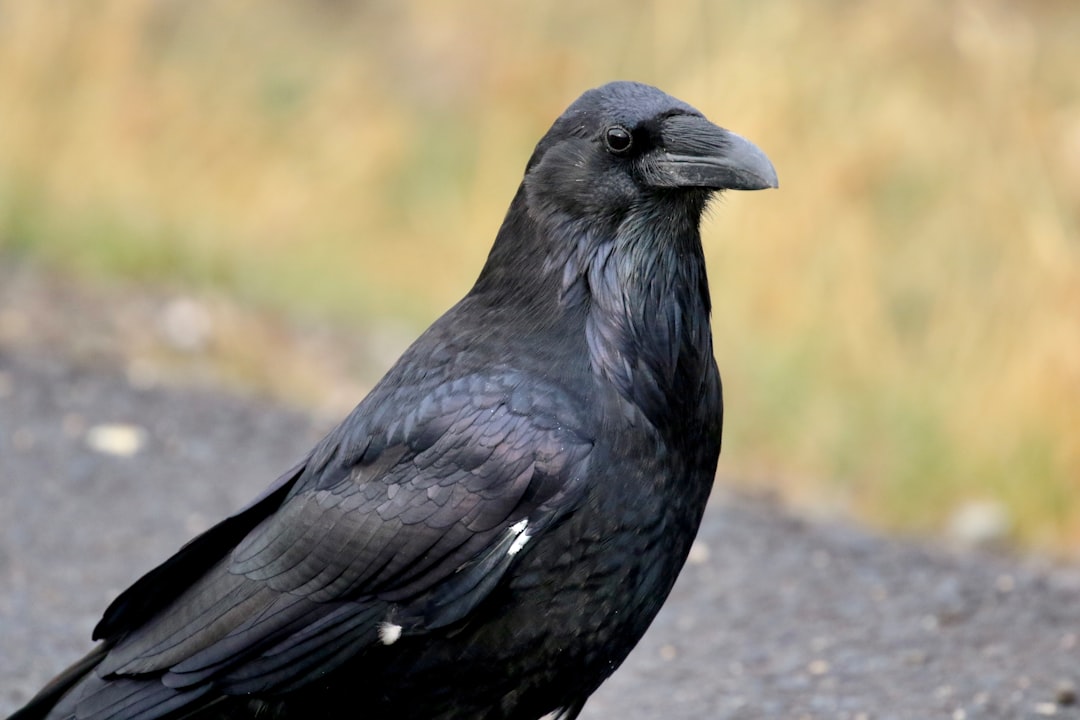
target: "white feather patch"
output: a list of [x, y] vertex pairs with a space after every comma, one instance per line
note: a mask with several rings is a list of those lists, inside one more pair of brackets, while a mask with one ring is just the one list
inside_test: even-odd
[[526, 519], [523, 519], [511, 526], [510, 530], [517, 535], [508, 550], [508, 554], [512, 556], [517, 554], [521, 550], [531, 537], [525, 530], [528, 524]]
[[400, 638], [402, 631], [402, 626], [389, 622], [381, 622], [378, 626], [378, 636], [381, 642], [385, 645], [391, 645]]

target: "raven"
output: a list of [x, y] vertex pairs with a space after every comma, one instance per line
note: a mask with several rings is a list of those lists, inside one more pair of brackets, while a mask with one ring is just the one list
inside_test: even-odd
[[194, 539], [116, 598], [94, 630], [97, 648], [54, 680], [11, 719], [301, 718], [534, 720], [547, 714], [570, 720], [634, 647], [664, 602], [689, 551], [711, 490], [720, 448], [723, 402], [709, 325], [710, 301], [698, 224], [714, 192], [777, 187], [776, 171], [756, 145], [709, 122], [696, 109], [648, 85], [616, 81], [586, 92], [563, 113], [537, 145], [477, 282], [465, 297], [424, 332], [344, 421], [251, 504]]

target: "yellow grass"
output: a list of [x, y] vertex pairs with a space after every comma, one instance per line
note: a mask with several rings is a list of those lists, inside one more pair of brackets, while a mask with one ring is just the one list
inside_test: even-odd
[[710, 2], [463, 3], [446, 1], [389, 3], [117, 0], [48, 3], [23, 0], [0, 8], [0, 246], [106, 278], [132, 278], [223, 289], [257, 305], [349, 319], [394, 315], [419, 328], [463, 293], [478, 270], [536, 138], [578, 92], [612, 78], [654, 82], [763, 146], [780, 170], [781, 191], [729, 196], [717, 203], [705, 230], [715, 308], [717, 354], [725, 376], [729, 416], [722, 468], [724, 478], [776, 487], [796, 502], [849, 510], [892, 528], [936, 532], [967, 499], [993, 499], [1007, 505], [1023, 543], [1073, 552], [1080, 548], [1080, 47], [1080, 10], [1071, 2]]

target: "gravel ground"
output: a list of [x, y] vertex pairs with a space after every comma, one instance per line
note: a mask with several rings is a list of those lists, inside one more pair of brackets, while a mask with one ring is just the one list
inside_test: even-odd
[[[627, 662], [593, 698], [582, 716], [588, 720], [662, 718], [669, 720], [780, 718], [893, 719], [1080, 718], [1075, 696], [1080, 677], [1080, 569], [1036, 559], [969, 554], [879, 536], [853, 526], [800, 519], [770, 501], [718, 488], [688, 565], [659, 618]], [[316, 441], [326, 422], [272, 403], [205, 387], [143, 386], [106, 364], [73, 357], [63, 341], [29, 347], [0, 337], [0, 716], [6, 715], [87, 648], [91, 629], [110, 598], [193, 535], [251, 498]]]

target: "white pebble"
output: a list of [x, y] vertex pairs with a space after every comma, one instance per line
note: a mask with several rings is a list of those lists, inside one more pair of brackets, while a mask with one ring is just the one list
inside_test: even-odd
[[120, 457], [130, 457], [139, 451], [145, 443], [146, 431], [141, 427], [129, 424], [118, 423], [97, 424], [89, 428], [84, 439], [87, 447], [98, 453]]

